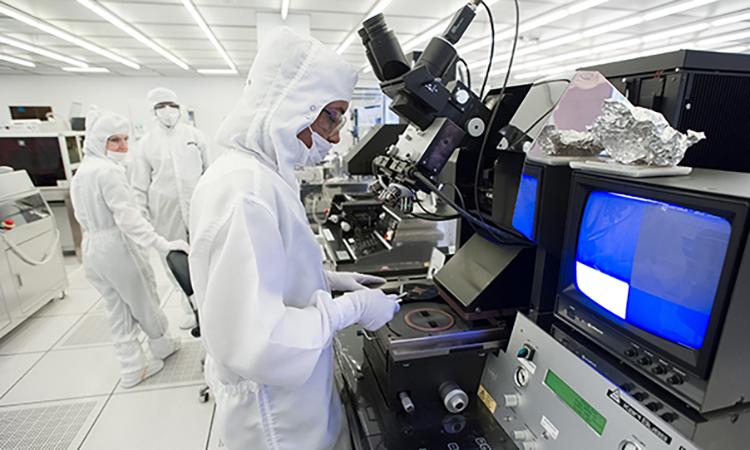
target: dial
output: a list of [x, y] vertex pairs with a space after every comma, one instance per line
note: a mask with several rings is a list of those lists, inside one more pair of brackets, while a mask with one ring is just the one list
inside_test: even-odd
[[517, 386], [522, 388], [527, 386], [529, 382], [530, 376], [528, 370], [523, 367], [518, 366], [516, 370], [514, 376], [514, 381]]

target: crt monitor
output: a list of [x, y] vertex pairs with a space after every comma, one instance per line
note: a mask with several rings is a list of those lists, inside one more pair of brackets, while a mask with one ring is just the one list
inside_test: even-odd
[[680, 385], [692, 374], [700, 378], [707, 378], [721, 335], [721, 328], [733, 294], [732, 290], [747, 232], [748, 200], [740, 195], [731, 195], [733, 187], [727, 183], [726, 195], [719, 195], [712, 183], [720, 183], [723, 172], [697, 170], [693, 175], [641, 181], [576, 172], [573, 177], [562, 257], [560, 287], [556, 314], [606, 349], [668, 385]]

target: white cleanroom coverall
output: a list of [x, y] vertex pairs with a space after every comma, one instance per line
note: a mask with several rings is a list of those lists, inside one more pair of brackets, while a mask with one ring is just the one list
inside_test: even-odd
[[[168, 336], [168, 321], [159, 307], [159, 300], [152, 269], [144, 257], [142, 248], [153, 246], [159, 250], [179, 249], [188, 250], [185, 242], [170, 242], [156, 233], [150, 223], [144, 219], [133, 200], [133, 194], [127, 179], [124, 167], [107, 156], [106, 142], [112, 135], [129, 133], [129, 125], [126, 119], [115, 114], [92, 111], [87, 116], [86, 123], [85, 156], [71, 183], [71, 195], [75, 216], [83, 231], [82, 258], [88, 280], [101, 293], [111, 329], [115, 352], [121, 364], [121, 376], [124, 387], [131, 386], [161, 369], [164, 359], [176, 350], [178, 342]], [[141, 328], [147, 336], [151, 351], [157, 360], [148, 361], [137, 338]]]
[[337, 331], [356, 322], [368, 329], [377, 329], [391, 319], [397, 306], [394, 296], [387, 296], [379, 290], [361, 289], [333, 299], [321, 261], [321, 252], [308, 223], [293, 170], [309, 160], [309, 150], [296, 135], [311, 125], [328, 103], [350, 100], [356, 80], [356, 71], [331, 50], [314, 40], [283, 29], [275, 32], [259, 50], [239, 102], [219, 129], [218, 142], [230, 148], [211, 165], [197, 186], [192, 203], [190, 230], [192, 252], [190, 256], [191, 275], [201, 316], [202, 334], [207, 351], [206, 378], [216, 398], [219, 433], [229, 449], [280, 450], [349, 449], [350, 442], [342, 405], [333, 382], [333, 337]]
[[[198, 180], [208, 166], [209, 162], [207, 139], [201, 131], [186, 123], [179, 121], [180, 111], [176, 94], [171, 90], [164, 88], [156, 88], [148, 92], [147, 97], [155, 122], [151, 128], [138, 142], [131, 161], [131, 183], [134, 189], [137, 203], [151, 221], [157, 233], [171, 240], [188, 240], [188, 224], [191, 198]], [[194, 317], [187, 298], [180, 288], [172, 273], [166, 265], [165, 254], [159, 254], [168, 278], [174, 287], [173, 295], [181, 296], [179, 302], [183, 310], [183, 317], [180, 322], [180, 328], [191, 328], [194, 324]], [[167, 102], [171, 105], [154, 109], [159, 105]]]

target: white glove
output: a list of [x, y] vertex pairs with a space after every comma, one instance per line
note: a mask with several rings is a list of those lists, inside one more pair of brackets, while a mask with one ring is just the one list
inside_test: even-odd
[[381, 285], [387, 282], [386, 280], [380, 277], [370, 275], [351, 272], [334, 272], [326, 271], [325, 274], [331, 290], [341, 292], [347, 292], [368, 289], [368, 286]]
[[186, 241], [182, 240], [175, 240], [167, 242], [167, 252], [172, 251], [182, 251], [188, 254], [190, 253], [190, 246]]
[[383, 326], [392, 319], [394, 314], [399, 311], [400, 307], [397, 301], [397, 294], [386, 295], [380, 289], [363, 289], [347, 293], [333, 300], [338, 308], [340, 316], [336, 328], [341, 329], [345, 328], [355, 323], [357, 323], [369, 331], [375, 331]]

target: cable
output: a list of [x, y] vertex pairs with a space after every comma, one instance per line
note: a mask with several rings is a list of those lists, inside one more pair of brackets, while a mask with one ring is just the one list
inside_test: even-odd
[[[506, 74], [503, 85], [498, 97], [498, 102], [493, 111], [484, 136], [478, 157], [475, 173], [474, 182], [474, 199], [477, 215], [486, 229], [496, 238], [498, 237], [491, 231], [491, 227], [485, 222], [480, 209], [479, 198], [479, 178], [481, 171], [485, 149], [489, 140], [490, 131], [500, 108], [501, 104], [511, 73], [516, 51], [519, 36], [520, 20], [520, 13], [518, 0], [514, 0], [515, 10], [515, 33], [509, 61]], [[489, 8], [482, 0], [482, 2], [489, 13]], [[493, 35], [493, 45], [494, 43], [494, 33]]]
[[418, 172], [414, 172], [414, 178], [430, 191], [435, 193], [439, 197], [460, 214], [464, 218], [475, 225], [484, 229], [490, 233], [492, 237], [485, 238], [498, 244], [527, 246], [531, 244], [527, 239], [518, 233], [510, 230], [503, 230], [486, 223], [482, 220], [476, 218], [468, 211], [458, 205], [440, 190], [429, 178]]
[[[465, 200], [463, 195], [459, 188], [454, 184], [447, 183], [442, 186], [447, 186], [451, 187], [459, 200], [462, 209], [467, 210]], [[473, 222], [467, 220], [472, 229], [474, 233], [479, 234], [478, 230]]]
[[472, 86], [471, 77], [471, 72], [467, 62], [466, 62], [464, 58], [460, 57], [458, 57], [458, 62], [462, 64], [464, 67], [467, 81], [467, 85], [470, 90], [471, 90]]
[[[480, 99], [484, 97], [484, 92], [490, 76], [491, 68], [494, 57], [495, 45], [495, 35], [494, 18], [490, 8], [483, 0], [480, 0], [480, 2], [484, 7], [488, 15], [490, 25], [491, 37], [491, 42], [489, 60], [480, 93]], [[518, 4], [516, 0], [516, 20], [517, 22], [516, 35], [517, 37], [518, 25]], [[515, 50], [515, 43], [514, 45], [514, 52]]]

